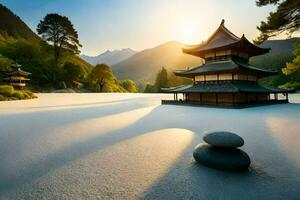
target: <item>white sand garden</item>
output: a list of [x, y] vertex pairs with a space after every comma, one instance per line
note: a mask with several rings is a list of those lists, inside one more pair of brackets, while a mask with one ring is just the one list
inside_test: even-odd
[[[154, 94], [75, 94], [39, 94], [37, 99], [20, 101], [0, 102], [0, 199], [142, 199], [296, 199], [300, 197], [300, 95], [291, 95], [290, 104], [282, 104], [240, 109], [228, 109], [164, 105], [160, 105], [160, 99], [173, 96]], [[209, 130], [221, 130], [235, 132], [244, 138], [245, 142], [241, 149], [248, 153], [251, 160], [250, 171], [241, 173], [224, 172], [197, 164], [192, 157], [194, 147], [202, 141], [202, 133]]]

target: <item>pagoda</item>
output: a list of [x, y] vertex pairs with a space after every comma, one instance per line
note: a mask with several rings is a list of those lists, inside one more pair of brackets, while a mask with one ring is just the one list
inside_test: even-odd
[[21, 65], [20, 65], [16, 63], [11, 65], [12, 70], [8, 72], [6, 72], [7, 76], [4, 80], [8, 83], [6, 84], [13, 86], [15, 88], [22, 89], [26, 86], [26, 82], [31, 79], [28, 78], [31, 73], [24, 71], [21, 69]]
[[184, 77], [193, 79], [194, 84], [170, 88], [162, 88], [163, 91], [175, 94], [173, 100], [162, 100], [162, 104], [185, 104], [208, 105], [214, 105], [238, 107], [243, 106], [270, 103], [288, 102], [288, 94], [289, 90], [267, 87], [258, 84], [257, 80], [261, 78], [277, 74], [277, 72], [265, 69], [260, 69], [249, 64], [249, 58], [267, 53], [271, 49], [261, 48], [248, 41], [244, 35], [239, 38], [226, 28], [224, 24], [224, 19], [213, 34], [205, 41], [197, 45], [187, 46], [182, 49], [184, 53], [199, 57], [205, 60], [203, 65], [191, 69], [183, 70], [178, 70], [174, 72], [176, 76]]

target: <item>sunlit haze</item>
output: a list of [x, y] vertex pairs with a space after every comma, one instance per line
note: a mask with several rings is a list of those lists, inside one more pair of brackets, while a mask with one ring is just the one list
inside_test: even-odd
[[274, 7], [270, 6], [258, 8], [255, 4], [255, 0], [245, 0], [241, 1], [231, 0], [163, 0], [130, 0], [126, 1], [120, 0], [101, 1], [97, 0], [42, 0], [31, 1], [17, 0], [3, 0], [2, 2], [9, 8], [16, 13], [34, 30], [39, 22], [47, 13], [56, 12], [69, 17], [79, 34], [79, 39], [83, 46], [81, 50], [83, 54], [92, 55], [96, 55], [108, 49], [112, 50], [116, 49], [129, 48], [136, 50], [141, 50], [152, 47], [171, 40], [175, 40], [187, 44], [194, 44], [206, 39], [217, 27], [223, 18], [226, 26], [240, 37], [243, 33], [251, 40], [255, 38], [259, 33], [256, 28], [260, 21], [265, 20], [269, 12], [274, 10]]

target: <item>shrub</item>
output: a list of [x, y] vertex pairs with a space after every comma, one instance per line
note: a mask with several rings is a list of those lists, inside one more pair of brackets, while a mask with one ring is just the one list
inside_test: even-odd
[[2, 86], [0, 86], [0, 94], [7, 97], [11, 97], [13, 94], [14, 90], [12, 86], [4, 85]]
[[16, 91], [13, 93], [13, 97], [15, 97], [19, 99], [24, 99], [25, 97], [24, 93], [21, 91]]
[[65, 82], [64, 81], [60, 81], [56, 83], [55, 86], [56, 89], [66, 89], [67, 87]]
[[296, 91], [300, 90], [300, 83], [298, 82], [289, 82], [287, 83], [286, 83], [282, 85], [279, 86], [279, 88], [286, 89], [294, 89]]
[[7, 98], [2, 95], [0, 95], [0, 101], [5, 101], [6, 99]]
[[32, 98], [30, 94], [26, 91], [23, 91], [24, 98], [27, 99], [31, 99]]
[[37, 98], [37, 96], [32, 92], [28, 90], [24, 90], [23, 92], [24, 92], [25, 97], [32, 98]]

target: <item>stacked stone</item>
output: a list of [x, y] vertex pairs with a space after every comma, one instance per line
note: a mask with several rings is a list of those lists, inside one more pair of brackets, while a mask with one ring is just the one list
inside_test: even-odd
[[201, 143], [196, 146], [193, 155], [197, 162], [213, 168], [224, 170], [236, 171], [247, 170], [250, 164], [250, 159], [246, 152], [245, 152], [237, 148], [244, 145], [244, 141], [241, 137], [236, 134], [229, 132], [210, 132], [204, 135], [203, 140], [207, 143]]

